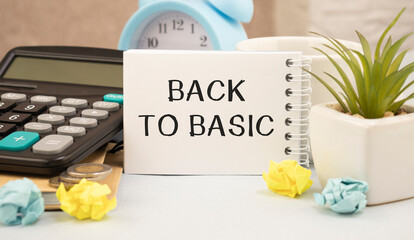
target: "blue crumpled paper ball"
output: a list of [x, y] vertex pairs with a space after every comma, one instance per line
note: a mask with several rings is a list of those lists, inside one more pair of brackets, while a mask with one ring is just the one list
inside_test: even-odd
[[327, 202], [330, 206], [331, 210], [338, 213], [355, 213], [362, 210], [366, 206], [367, 202], [365, 193], [368, 191], [368, 185], [366, 182], [349, 178], [337, 178], [333, 179], [329, 179], [327, 184], [323, 190], [321, 194], [315, 192], [314, 197], [319, 206], [324, 206]]
[[24, 178], [25, 179], [10, 181], [0, 188], [0, 222], [7, 225], [18, 225], [20, 224], [27, 225], [31, 224], [36, 221], [39, 217], [44, 211], [44, 200], [39, 189], [30, 179]]

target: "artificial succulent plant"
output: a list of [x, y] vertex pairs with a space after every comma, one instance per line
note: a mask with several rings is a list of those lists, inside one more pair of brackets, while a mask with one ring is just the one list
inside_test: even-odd
[[[402, 93], [414, 84], [414, 80], [407, 82], [407, 78], [414, 70], [414, 61], [401, 68], [402, 61], [408, 50], [401, 50], [402, 43], [414, 33], [407, 34], [394, 42], [389, 35], [387, 41], [383, 43], [392, 27], [396, 24], [405, 9], [404, 7], [384, 31], [379, 39], [374, 52], [373, 52], [367, 40], [360, 32], [356, 31], [362, 47], [362, 52], [348, 48], [339, 41], [331, 37], [327, 37], [318, 33], [314, 33], [327, 39], [331, 44], [322, 44], [327, 48], [335, 52], [344, 60], [352, 72], [352, 76], [347, 76], [345, 72], [335, 60], [323, 50], [319, 48], [315, 49], [325, 55], [334, 66], [338, 72], [341, 80], [326, 72], [324, 73], [335, 82], [341, 88], [342, 92], [337, 92], [321, 77], [309, 72], [313, 76], [326, 87], [339, 103], [344, 111], [353, 114], [357, 114], [370, 119], [383, 117], [385, 112], [390, 112], [397, 113], [407, 100], [414, 98], [414, 92], [402, 97]], [[351, 81], [355, 81], [353, 85]]]

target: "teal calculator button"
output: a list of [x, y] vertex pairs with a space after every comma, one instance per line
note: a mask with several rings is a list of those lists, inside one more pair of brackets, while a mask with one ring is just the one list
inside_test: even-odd
[[0, 141], [0, 150], [13, 151], [19, 151], [24, 150], [30, 147], [40, 139], [39, 134], [34, 132], [18, 131], [10, 134], [6, 137]]
[[109, 102], [115, 102], [121, 104], [123, 104], [123, 94], [117, 94], [112, 93], [104, 95], [103, 100]]

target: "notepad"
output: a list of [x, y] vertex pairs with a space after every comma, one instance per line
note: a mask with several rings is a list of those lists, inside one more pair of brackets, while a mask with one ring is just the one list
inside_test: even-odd
[[308, 162], [307, 114], [310, 106], [310, 89], [309, 76], [301, 67], [309, 67], [309, 62], [303, 59], [301, 52], [248, 52], [226, 51], [185, 51], [163, 50], [129, 50], [124, 53], [124, 130], [125, 158], [124, 167], [126, 173], [140, 174], [260, 174], [267, 169], [270, 160], [277, 161], [292, 159], [304, 164]]

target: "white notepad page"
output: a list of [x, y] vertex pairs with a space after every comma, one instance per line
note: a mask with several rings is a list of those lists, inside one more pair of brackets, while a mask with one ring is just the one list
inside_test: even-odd
[[[302, 90], [306, 89], [301, 78], [303, 72], [299, 65], [303, 55], [299, 52], [248, 52], [226, 51], [184, 51], [162, 50], [129, 50], [124, 53], [124, 120], [125, 172], [139, 174], [259, 174], [268, 169], [269, 160], [280, 161], [287, 159], [301, 160], [299, 153], [304, 146], [299, 134], [305, 132], [298, 122], [303, 116], [303, 112], [299, 109], [306, 100], [302, 96]], [[289, 111], [285, 110], [288, 103], [294, 108]], [[291, 133], [290, 140], [286, 139], [286, 133]], [[289, 97], [286, 93], [288, 89], [292, 90]], [[291, 126], [285, 123], [291, 119]], [[289, 60], [292, 66], [285, 64]]]

